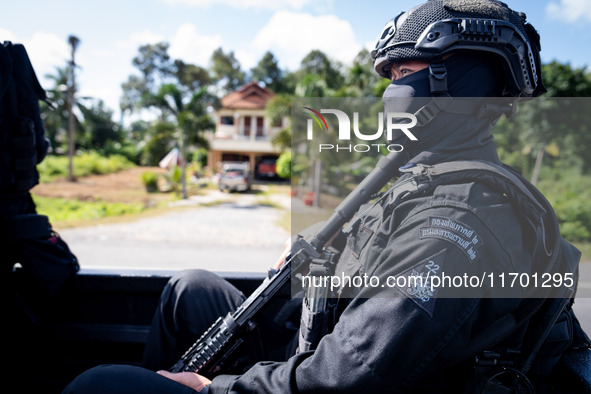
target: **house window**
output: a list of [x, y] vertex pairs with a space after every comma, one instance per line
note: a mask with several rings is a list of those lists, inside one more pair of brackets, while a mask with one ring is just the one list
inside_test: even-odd
[[251, 118], [249, 117], [245, 117], [244, 120], [244, 135], [246, 136], [250, 136], [251, 132]]
[[232, 116], [221, 116], [220, 119], [220, 124], [223, 125], [234, 125], [234, 117]]
[[264, 136], [264, 118], [262, 117], [257, 117], [256, 120], [256, 136], [259, 137]]

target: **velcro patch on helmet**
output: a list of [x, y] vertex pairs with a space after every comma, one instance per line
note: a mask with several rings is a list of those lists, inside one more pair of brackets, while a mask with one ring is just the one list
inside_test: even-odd
[[443, 0], [443, 7], [450, 11], [457, 12], [480, 14], [482, 16], [497, 19], [509, 20], [510, 18], [511, 11], [504, 3], [493, 0]]

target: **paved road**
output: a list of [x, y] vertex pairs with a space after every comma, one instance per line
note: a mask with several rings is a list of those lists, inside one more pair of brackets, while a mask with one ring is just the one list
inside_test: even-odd
[[[213, 206], [192, 208], [134, 222], [63, 230], [60, 233], [80, 260], [81, 268], [141, 268], [171, 270], [190, 268], [200, 268], [217, 271], [266, 272], [282, 251], [289, 233], [276, 224], [283, 211], [272, 207], [256, 205], [257, 199], [256, 195], [242, 194], [227, 195], [215, 193], [186, 203], [195, 204], [225, 199], [229, 202]], [[587, 332], [591, 333], [591, 263], [583, 263], [580, 268], [579, 297], [575, 303], [575, 310]], [[289, 198], [276, 202], [288, 208]]]
[[581, 263], [579, 270], [580, 270], [580, 275], [577, 294], [578, 296], [573, 307], [581, 324], [591, 338], [591, 262]]
[[267, 206], [253, 205], [252, 195], [245, 200], [240, 200], [207, 207], [197, 207], [169, 213], [161, 216], [142, 219], [135, 222], [114, 224], [62, 230], [60, 234], [67, 242], [79, 260], [82, 268], [107, 268], [112, 267], [128, 269], [139, 268], [173, 270], [191, 268], [202, 268], [214, 271], [266, 272], [282, 252], [289, 233], [276, 224], [283, 211]]

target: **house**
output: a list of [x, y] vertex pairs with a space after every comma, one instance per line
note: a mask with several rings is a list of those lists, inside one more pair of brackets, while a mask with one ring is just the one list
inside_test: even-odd
[[215, 113], [216, 123], [215, 132], [209, 136], [210, 147], [208, 158], [208, 166], [217, 173], [225, 162], [249, 162], [252, 176], [262, 176], [259, 170], [263, 166], [274, 162], [280, 154], [279, 150], [272, 146], [271, 141], [272, 136], [283, 128], [287, 126], [288, 118], [276, 124], [270, 124], [265, 115], [265, 109], [267, 102], [276, 95], [270, 90], [261, 86], [256, 82], [250, 82], [238, 90], [227, 95], [221, 99], [221, 108]]

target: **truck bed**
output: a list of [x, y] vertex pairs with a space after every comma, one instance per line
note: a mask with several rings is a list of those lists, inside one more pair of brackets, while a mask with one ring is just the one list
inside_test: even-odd
[[[141, 270], [125, 271], [82, 270], [57, 294], [56, 298], [50, 300], [45, 297], [31, 297], [32, 293], [22, 272], [13, 272], [12, 287], [18, 290], [3, 299], [9, 301], [10, 338], [8, 345], [8, 357], [11, 361], [9, 375], [21, 392], [59, 393], [78, 374], [98, 364], [140, 364], [150, 325], [161, 291], [174, 272]], [[265, 274], [241, 273], [219, 273], [246, 294], [250, 294], [263, 280]]]
[[[9, 332], [4, 334], [5, 346], [2, 353], [8, 365], [4, 373], [9, 379], [7, 387], [17, 388], [14, 392], [60, 393], [67, 384], [79, 374], [88, 369], [101, 364], [140, 364], [150, 325], [161, 291], [174, 272], [142, 270], [111, 270], [107, 271], [83, 269], [52, 299], [34, 296], [35, 290], [21, 271], [13, 272], [3, 291], [4, 310], [7, 315], [5, 321]], [[559, 379], [562, 393], [591, 393], [591, 350], [583, 350], [564, 356], [553, 378]], [[224, 272], [219, 274], [248, 295], [258, 287], [266, 274]], [[290, 299], [289, 289], [276, 295], [268, 306], [272, 313]]]

